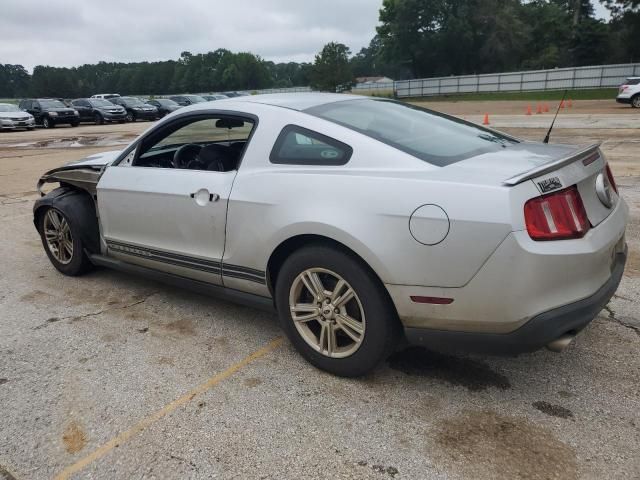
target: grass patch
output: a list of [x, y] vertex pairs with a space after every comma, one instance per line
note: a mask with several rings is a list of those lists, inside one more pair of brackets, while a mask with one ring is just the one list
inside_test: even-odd
[[[564, 90], [555, 90], [552, 91], [512, 92], [478, 93], [458, 94], [437, 96], [421, 97], [402, 98], [403, 101], [419, 102], [454, 101], [515, 101], [519, 100], [540, 101], [550, 101], [563, 99]], [[618, 92], [618, 88], [603, 88], [601, 89], [589, 89], [567, 90], [567, 98], [574, 100], [598, 100], [605, 99], [610, 100], [616, 97]]]

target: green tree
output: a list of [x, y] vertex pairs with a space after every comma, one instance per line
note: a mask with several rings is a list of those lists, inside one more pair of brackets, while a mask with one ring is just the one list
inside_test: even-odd
[[311, 86], [319, 90], [335, 92], [338, 88], [345, 87], [349, 87], [353, 81], [353, 77], [349, 61], [350, 49], [345, 45], [340, 43], [332, 42], [325, 45], [320, 53], [316, 55], [311, 74]]

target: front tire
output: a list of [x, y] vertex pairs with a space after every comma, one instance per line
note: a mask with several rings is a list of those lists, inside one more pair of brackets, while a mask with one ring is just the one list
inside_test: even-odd
[[53, 207], [48, 207], [38, 216], [38, 228], [45, 251], [49, 259], [55, 268], [62, 273], [69, 276], [78, 276], [90, 270], [92, 265], [85, 253], [84, 245], [80, 238], [79, 225], [74, 225], [63, 212]]
[[305, 359], [318, 368], [340, 376], [351, 377], [361, 376], [372, 370], [391, 353], [398, 336], [398, 319], [387, 293], [365, 264], [353, 256], [334, 248], [318, 245], [295, 251], [285, 262], [279, 272], [276, 284], [276, 302], [282, 327], [293, 345]]
[[43, 120], [43, 127], [46, 129], [50, 129], [55, 127], [55, 124], [53, 120], [52, 120], [48, 117], [44, 117]]
[[126, 119], [126, 121], [132, 123], [136, 121], [136, 118], [133, 112], [127, 112]]
[[103, 116], [98, 113], [96, 113], [94, 119], [95, 126], [96, 125], [103, 125], [105, 122]]

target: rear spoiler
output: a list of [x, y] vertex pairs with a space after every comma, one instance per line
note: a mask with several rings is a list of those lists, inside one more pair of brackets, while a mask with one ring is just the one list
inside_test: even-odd
[[508, 186], [513, 186], [551, 172], [579, 160], [586, 160], [591, 158], [600, 156], [599, 148], [602, 143], [597, 143], [581, 149], [566, 156], [529, 170], [503, 181], [503, 185]]

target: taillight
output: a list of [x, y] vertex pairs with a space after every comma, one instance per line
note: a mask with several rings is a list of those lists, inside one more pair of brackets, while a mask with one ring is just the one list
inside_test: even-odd
[[524, 208], [525, 221], [528, 233], [533, 240], [541, 241], [582, 238], [590, 228], [590, 224], [576, 185], [569, 188], [527, 201]]
[[618, 192], [617, 185], [611, 170], [609, 164], [606, 164], [606, 171], [609, 182], [613, 188], [617, 195]]

